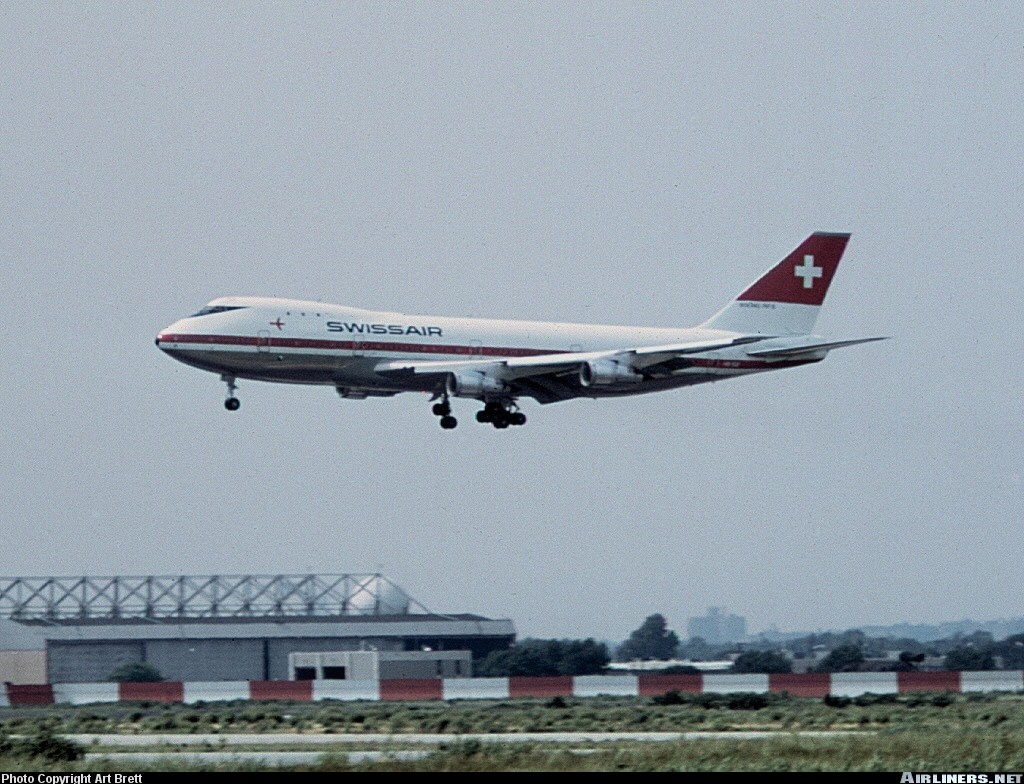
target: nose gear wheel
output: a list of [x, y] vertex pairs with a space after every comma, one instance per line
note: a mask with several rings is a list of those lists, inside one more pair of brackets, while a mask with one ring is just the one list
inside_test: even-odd
[[233, 395], [237, 389], [234, 376], [225, 375], [220, 378], [227, 384], [228, 390], [228, 395], [224, 402], [225, 408], [229, 411], [237, 411], [240, 407], [240, 400]]

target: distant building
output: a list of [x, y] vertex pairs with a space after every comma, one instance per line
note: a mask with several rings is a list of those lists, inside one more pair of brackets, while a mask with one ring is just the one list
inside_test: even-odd
[[747, 635], [745, 618], [736, 615], [726, 614], [722, 607], [711, 607], [705, 616], [690, 618], [688, 622], [688, 634], [690, 638], [699, 637], [709, 644], [721, 644], [744, 641]]
[[[516, 638], [511, 620], [494, 620], [471, 614], [439, 614], [429, 612], [381, 574], [281, 575], [0, 578], [0, 680], [15, 683], [65, 683], [105, 681], [119, 665], [140, 662], [151, 664], [169, 681], [287, 680], [292, 675], [289, 654], [334, 653], [344, 659], [331, 676], [350, 678], [361, 670], [355, 665], [368, 657], [381, 677], [459, 677], [471, 675], [471, 660], [511, 646]], [[380, 652], [378, 657], [345, 656], [346, 652]], [[314, 674], [325, 674], [314, 664]]]

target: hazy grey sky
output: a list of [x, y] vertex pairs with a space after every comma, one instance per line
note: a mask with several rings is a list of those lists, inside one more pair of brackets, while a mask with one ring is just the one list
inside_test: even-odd
[[[4, 3], [0, 9], [0, 252], [2, 318], [0, 575], [351, 572], [381, 571], [432, 610], [512, 618], [521, 636], [623, 638], [653, 611], [685, 634], [686, 619], [718, 604], [747, 618], [752, 631], [1021, 616], [1024, 443], [1020, 233], [1024, 126], [1024, 13], [1018, 3], [556, 3]], [[242, 411], [225, 413], [219, 378], [175, 363], [152, 345], [158, 330], [218, 295], [281, 295], [404, 312], [687, 327], [704, 320], [813, 230], [853, 232], [817, 330], [835, 339], [892, 334], [894, 340], [838, 351], [822, 364], [647, 397], [538, 406], [527, 400], [528, 426], [499, 432], [472, 422], [473, 401], [456, 401], [461, 427], [442, 432], [424, 396], [347, 402], [326, 388], [241, 383]]]

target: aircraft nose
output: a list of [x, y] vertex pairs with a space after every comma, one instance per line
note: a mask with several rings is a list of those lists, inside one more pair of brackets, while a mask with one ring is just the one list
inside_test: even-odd
[[167, 350], [166, 344], [173, 341], [169, 340], [172, 336], [172, 327], [167, 327], [160, 331], [155, 338], [154, 342], [157, 347], [163, 350]]

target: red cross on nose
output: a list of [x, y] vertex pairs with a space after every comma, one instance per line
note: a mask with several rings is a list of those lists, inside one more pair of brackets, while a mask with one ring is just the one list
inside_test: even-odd
[[283, 328], [283, 323], [280, 319], [279, 316], [276, 321], [272, 322], [270, 322], [270, 325], [275, 326], [280, 330]]

